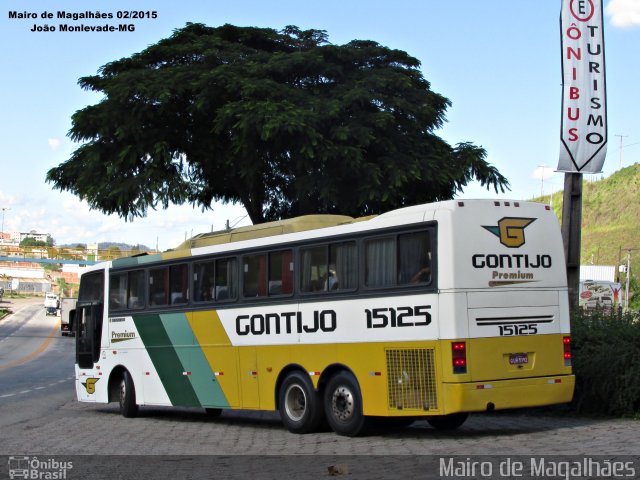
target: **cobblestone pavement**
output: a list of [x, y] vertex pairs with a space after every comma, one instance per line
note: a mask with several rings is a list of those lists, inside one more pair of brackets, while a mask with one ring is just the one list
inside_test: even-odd
[[[260, 455], [300, 454], [321, 455], [491, 455], [640, 455], [639, 422], [633, 420], [597, 419], [506, 413], [472, 415], [462, 427], [453, 432], [440, 432], [433, 429], [424, 421], [418, 421], [411, 427], [400, 430], [381, 429], [366, 436], [355, 438], [341, 437], [330, 431], [304, 435], [292, 435], [282, 425], [276, 412], [229, 411], [216, 418], [210, 418], [202, 410], [143, 407], [138, 418], [128, 419], [121, 417], [116, 405], [78, 403], [73, 399], [72, 382], [68, 380], [68, 393], [60, 393], [52, 399], [64, 402], [53, 406], [47, 415], [14, 424], [5, 421], [0, 432], [0, 453], [88, 454], [223, 455], [251, 454]], [[38, 400], [34, 398], [14, 405], [21, 409]]]
[[[220, 418], [211, 418], [198, 409], [142, 408], [139, 418], [124, 419], [114, 405], [93, 405], [76, 402], [69, 391], [50, 395], [53, 405], [49, 412], [39, 417], [3, 425], [0, 434], [0, 455], [37, 455], [41, 458], [69, 456], [76, 462], [76, 473], [84, 472], [98, 478], [202, 478], [203, 471], [211, 478], [326, 478], [330, 467], [349, 474], [348, 479], [400, 478], [442, 478], [440, 459], [459, 455], [464, 460], [477, 455], [488, 455], [529, 458], [533, 456], [608, 456], [619, 459], [632, 454], [640, 475], [638, 422], [630, 420], [580, 419], [571, 417], [507, 414], [473, 415], [458, 431], [445, 433], [435, 431], [422, 420], [403, 430], [382, 430], [359, 438], [345, 438], [330, 432], [301, 435], [290, 434], [282, 425], [277, 414], [272, 412], [224, 412]], [[29, 408], [27, 401], [20, 404], [19, 408]], [[96, 477], [94, 468], [105, 475]]]
[[[632, 458], [640, 475], [640, 422], [634, 420], [577, 418], [558, 414], [504, 412], [472, 415], [460, 429], [447, 433], [434, 430], [424, 421], [418, 421], [408, 428], [400, 430], [382, 429], [358, 438], [341, 437], [329, 431], [305, 435], [292, 435], [283, 426], [276, 412], [225, 411], [219, 418], [209, 417], [200, 409], [142, 407], [138, 418], [126, 419], [121, 416], [116, 405], [78, 403], [75, 399], [72, 367], [59, 371], [59, 379], [46, 388], [26, 394], [19, 391], [14, 395], [0, 400], [0, 455], [46, 458], [73, 458], [75, 469], [65, 478], [250, 478], [327, 478], [330, 466], [338, 476], [348, 474], [348, 479], [403, 478], [442, 478], [440, 459], [455, 456], [466, 458], [482, 455], [507, 456], [601, 456]], [[54, 351], [72, 347], [65, 337], [34, 362], [52, 363]], [[7, 462], [0, 457], [0, 480], [7, 478]], [[20, 366], [26, 372], [35, 365]], [[63, 354], [73, 358], [70, 350]]]

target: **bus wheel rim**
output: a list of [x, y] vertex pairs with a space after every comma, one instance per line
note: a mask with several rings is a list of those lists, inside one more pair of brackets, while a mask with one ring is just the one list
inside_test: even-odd
[[120, 405], [124, 405], [126, 397], [127, 392], [126, 391], [126, 383], [123, 379], [120, 384]]
[[307, 401], [305, 391], [298, 385], [291, 385], [286, 390], [284, 399], [285, 403], [285, 410], [289, 418], [294, 421], [300, 421], [303, 417], [307, 408]]
[[334, 415], [337, 419], [344, 421], [349, 420], [354, 414], [354, 407], [355, 405], [353, 392], [347, 386], [340, 386], [334, 390], [331, 404]]

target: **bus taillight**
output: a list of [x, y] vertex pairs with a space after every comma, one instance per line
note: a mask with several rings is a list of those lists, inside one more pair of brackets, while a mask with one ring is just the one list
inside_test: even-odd
[[565, 366], [571, 366], [572, 364], [571, 342], [571, 340], [569, 336], [567, 336], [563, 337], [564, 360]]
[[466, 342], [452, 342], [452, 358], [453, 374], [467, 374]]

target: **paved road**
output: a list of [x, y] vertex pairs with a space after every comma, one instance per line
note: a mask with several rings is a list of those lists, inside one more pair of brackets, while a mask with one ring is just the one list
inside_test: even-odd
[[[157, 455], [182, 457], [128, 457], [109, 469], [102, 465], [104, 471], [116, 472], [127, 463], [135, 463], [136, 472], [145, 472], [148, 467], [153, 474], [181, 471], [182, 475], [201, 464], [210, 471], [213, 461], [217, 470], [232, 478], [246, 478], [248, 472], [256, 478], [272, 478], [280, 473], [292, 474], [302, 469], [312, 477], [327, 476], [327, 465], [347, 464], [351, 478], [388, 478], [397, 474], [408, 476], [421, 472], [424, 478], [438, 478], [435, 462], [442, 457], [484, 455], [516, 456], [548, 455], [604, 455], [615, 456], [640, 454], [640, 422], [632, 420], [596, 419], [509, 413], [474, 415], [457, 431], [449, 433], [436, 432], [423, 420], [404, 430], [383, 430], [361, 438], [340, 437], [329, 431], [306, 435], [294, 435], [285, 430], [275, 412], [224, 412], [220, 418], [209, 418], [199, 409], [142, 408], [139, 418], [127, 419], [121, 417], [115, 405], [76, 403], [72, 378], [74, 353], [72, 337], [49, 336], [58, 319], [44, 316], [41, 307], [26, 307], [21, 314], [0, 323], [0, 455], [70, 456], [75, 455]], [[87, 469], [102, 457], [80, 457], [79, 463]], [[215, 455], [224, 457], [196, 457], [200, 455]], [[3, 465], [0, 457], [0, 480]], [[47, 341], [46, 349], [38, 350]]]

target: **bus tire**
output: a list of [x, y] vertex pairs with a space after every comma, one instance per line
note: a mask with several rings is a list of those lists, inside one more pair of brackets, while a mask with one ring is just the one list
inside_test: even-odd
[[317, 430], [322, 422], [324, 417], [321, 398], [307, 375], [298, 371], [295, 371], [288, 374], [279, 389], [279, 400], [278, 404], [281, 418], [284, 425], [290, 432], [300, 434], [309, 433]]
[[120, 411], [123, 416], [127, 418], [135, 417], [138, 412], [138, 406], [136, 402], [136, 397], [134, 384], [129, 372], [125, 370], [122, 374], [119, 387], [119, 399]]
[[426, 418], [428, 423], [434, 428], [438, 430], [454, 430], [461, 426], [465, 422], [468, 417], [468, 413], [456, 413], [452, 414], [439, 416], [430, 416]]
[[366, 425], [366, 418], [363, 414], [363, 408], [361, 392], [356, 378], [350, 372], [342, 371], [336, 374], [329, 380], [324, 393], [324, 403], [325, 413], [328, 423], [336, 434], [353, 437], [363, 432]]

